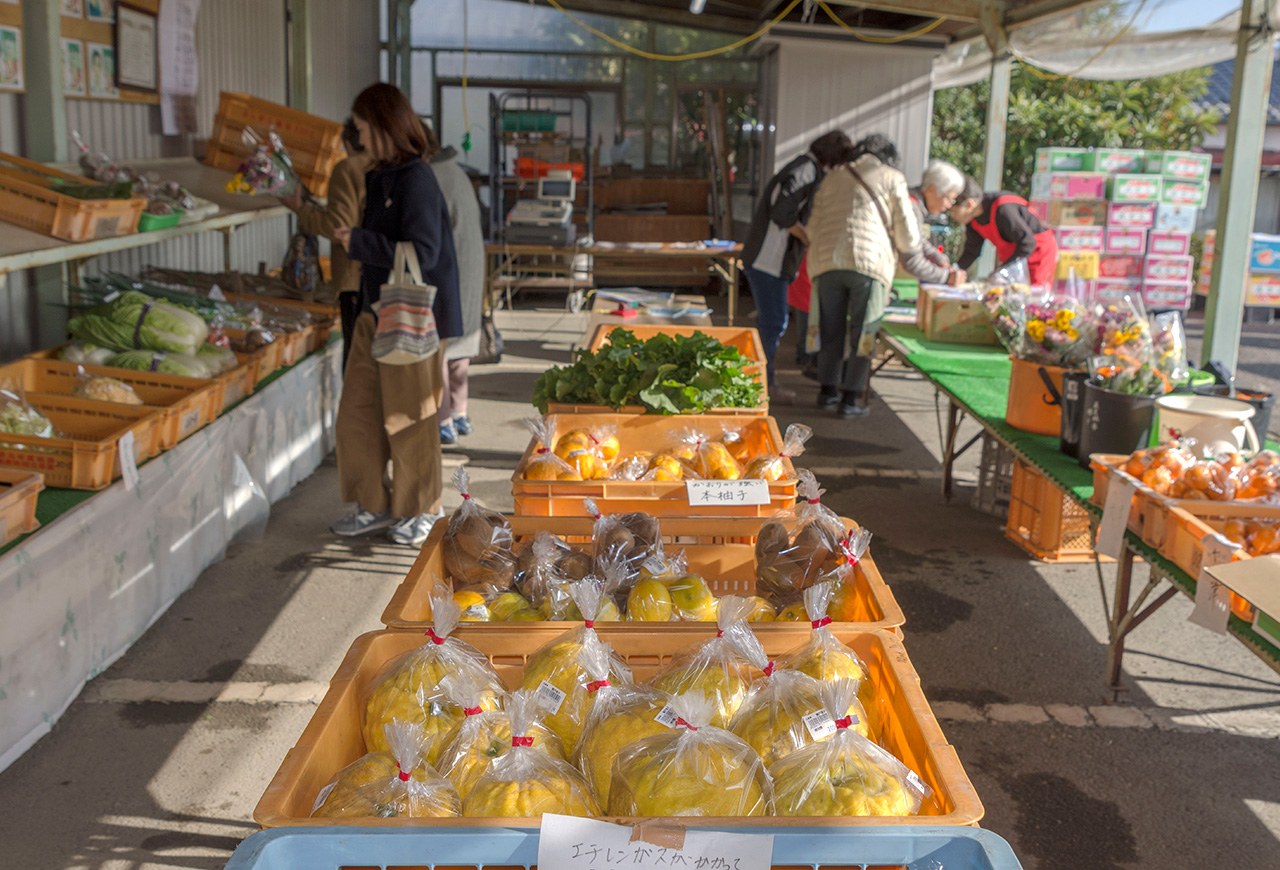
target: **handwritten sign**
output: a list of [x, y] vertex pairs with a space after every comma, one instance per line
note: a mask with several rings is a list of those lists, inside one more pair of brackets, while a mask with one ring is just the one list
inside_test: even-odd
[[765, 480], [752, 479], [748, 480], [695, 480], [687, 481], [688, 502], [690, 506], [703, 506], [766, 505], [770, 503], [768, 484]]
[[552, 814], [543, 814], [537, 865], [562, 870], [719, 870], [767, 870], [772, 865], [773, 835], [727, 833], [667, 825], [624, 826], [588, 819]]
[[1112, 557], [1118, 561], [1123, 556], [1125, 534], [1133, 496], [1136, 489], [1135, 481], [1117, 475], [1112, 477], [1108, 487], [1095, 550], [1100, 555]]
[[118, 450], [123, 481], [126, 490], [132, 491], [137, 487], [139, 480], [139, 474], [136, 463], [136, 450], [134, 433], [130, 430], [124, 433], [118, 440]]
[[1230, 591], [1205, 569], [1230, 562], [1239, 545], [1216, 533], [1202, 538], [1203, 553], [1200, 572], [1198, 576], [1194, 608], [1187, 621], [1217, 633], [1225, 633], [1230, 613]]

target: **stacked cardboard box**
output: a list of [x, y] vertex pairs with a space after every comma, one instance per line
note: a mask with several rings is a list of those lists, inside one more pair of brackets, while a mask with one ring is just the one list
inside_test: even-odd
[[[1280, 307], [1280, 236], [1254, 233], [1252, 238], [1247, 288], [1245, 302], [1246, 306], [1265, 307]], [[1210, 229], [1205, 235], [1204, 246], [1199, 273], [1197, 277], [1196, 292], [1202, 295], [1208, 295], [1214, 256], [1216, 232]]]
[[[1104, 303], [1117, 303], [1127, 295], [1144, 298], [1148, 308], [1162, 310], [1188, 308], [1194, 276], [1189, 244], [1199, 210], [1207, 200], [1211, 157], [1207, 154], [1119, 149], [1050, 148], [1039, 149], [1032, 184], [1032, 210], [1055, 231], [1061, 253], [1056, 275], [1059, 290], [1067, 292], [1082, 286], [1088, 297]], [[1276, 268], [1280, 273], [1280, 248]]]

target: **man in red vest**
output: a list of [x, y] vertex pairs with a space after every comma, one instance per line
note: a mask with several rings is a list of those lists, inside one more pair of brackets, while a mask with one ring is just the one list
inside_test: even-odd
[[959, 198], [950, 212], [952, 218], [967, 227], [964, 249], [957, 263], [960, 269], [967, 271], [977, 259], [985, 241], [994, 244], [998, 263], [1001, 268], [1018, 259], [1027, 261], [1030, 285], [1049, 288], [1053, 283], [1058, 251], [1053, 231], [1043, 225], [1024, 198], [1008, 192], [984, 193], [975, 179], [969, 177]]

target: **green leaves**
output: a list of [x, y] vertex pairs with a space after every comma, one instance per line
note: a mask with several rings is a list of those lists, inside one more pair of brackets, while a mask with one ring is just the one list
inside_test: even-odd
[[651, 412], [666, 414], [699, 413], [715, 407], [754, 407], [761, 402], [761, 386], [758, 374], [738, 349], [698, 331], [689, 336], [660, 334], [643, 341], [627, 330], [619, 327], [609, 334], [610, 343], [595, 352], [583, 352], [572, 365], [550, 368], [537, 380], [531, 402], [544, 414], [551, 402], [606, 405], [617, 409], [638, 403]]

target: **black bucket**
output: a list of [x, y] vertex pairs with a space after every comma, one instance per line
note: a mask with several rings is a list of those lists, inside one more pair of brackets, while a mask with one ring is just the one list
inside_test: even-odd
[[1083, 416], [1083, 403], [1084, 383], [1089, 377], [1087, 372], [1067, 372], [1063, 374], [1061, 400], [1062, 421], [1060, 431], [1060, 451], [1068, 456], [1077, 457]]
[[1272, 408], [1274, 403], [1274, 394], [1260, 390], [1237, 388], [1235, 394], [1231, 394], [1229, 386], [1224, 384], [1213, 384], [1194, 388], [1193, 393], [1235, 399], [1246, 402], [1256, 409], [1251, 422], [1261, 442], [1266, 440]]
[[1079, 442], [1077, 460], [1082, 467], [1089, 468], [1090, 456], [1095, 453], [1128, 455], [1138, 449], [1148, 446], [1154, 414], [1156, 396], [1132, 395], [1105, 390], [1092, 380], [1087, 380], [1084, 384]]

